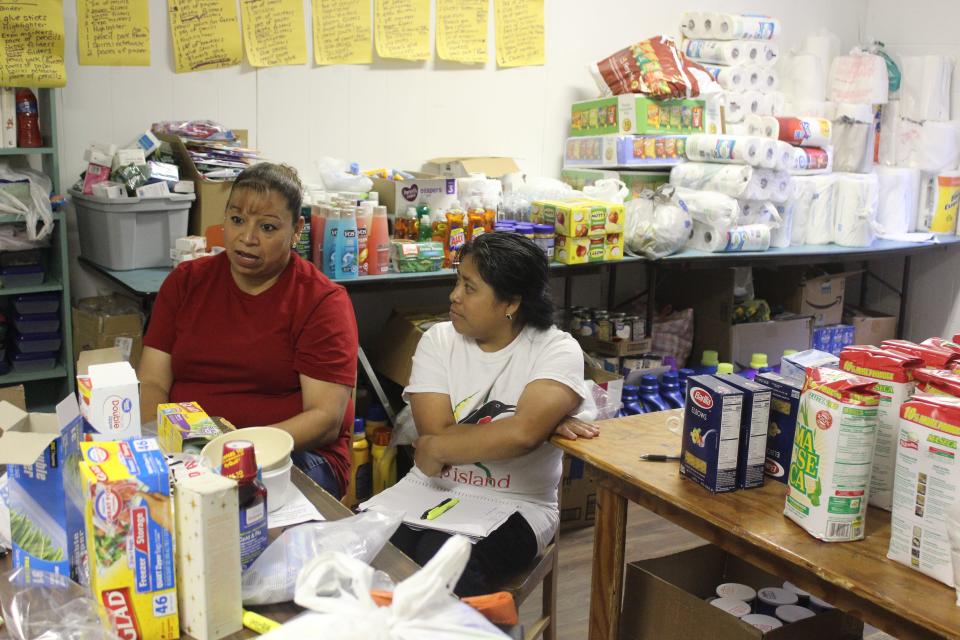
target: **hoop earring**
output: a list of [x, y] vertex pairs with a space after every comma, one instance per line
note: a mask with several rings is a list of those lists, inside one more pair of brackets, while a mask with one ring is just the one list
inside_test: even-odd
[[509, 313], [505, 314], [505, 315], [507, 319], [512, 321], [513, 319], [513, 318], [512, 314]]

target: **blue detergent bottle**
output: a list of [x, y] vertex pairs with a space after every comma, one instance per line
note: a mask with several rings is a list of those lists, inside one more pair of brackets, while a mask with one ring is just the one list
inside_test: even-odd
[[763, 353], [752, 353], [749, 367], [742, 370], [739, 375], [749, 380], [754, 380], [756, 376], [761, 368], [768, 368], [768, 362], [767, 355]]
[[788, 349], [783, 351], [780, 363], [773, 367], [772, 368], [774, 373], [780, 374], [783, 358], [797, 353], [797, 350], [793, 349]]
[[659, 386], [660, 396], [670, 407], [675, 409], [684, 407], [684, 394], [680, 386], [678, 373], [673, 371], [668, 371], [662, 375]]
[[687, 379], [692, 376], [697, 375], [695, 370], [688, 368], [683, 368], [678, 370], [678, 382], [680, 386], [680, 391], [685, 398], [686, 392]]
[[621, 417], [642, 414], [647, 412], [639, 400], [639, 388], [634, 385], [624, 385], [622, 395], [622, 401], [623, 405], [618, 414]]
[[652, 374], [642, 375], [640, 389], [640, 401], [646, 412], [655, 412], [667, 410], [671, 408], [669, 404], [660, 396], [659, 389], [659, 384], [656, 376]]
[[719, 361], [718, 352], [714, 350], [704, 350], [702, 356], [698, 373], [702, 375], [709, 375], [717, 373], [717, 368]]

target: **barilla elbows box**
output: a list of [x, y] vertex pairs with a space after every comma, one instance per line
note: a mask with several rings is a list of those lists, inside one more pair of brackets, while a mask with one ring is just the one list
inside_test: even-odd
[[844, 349], [840, 356], [841, 370], [875, 381], [873, 390], [879, 394], [878, 419], [876, 442], [874, 451], [869, 503], [889, 511], [892, 505], [894, 480], [901, 407], [914, 393], [916, 386], [913, 371], [923, 365], [922, 359], [904, 354], [871, 346], [857, 346]]
[[770, 389], [736, 374], [714, 376], [722, 382], [731, 386], [743, 393], [737, 475], [737, 489], [744, 489], [762, 487], [764, 482], [764, 471], [766, 455], [767, 435], [769, 426], [772, 393]]
[[790, 471], [784, 514], [816, 538], [827, 542], [860, 540], [864, 535], [873, 453], [876, 436], [879, 395], [873, 391], [874, 381], [834, 369], [814, 368], [809, 370], [802, 394]]
[[810, 349], [782, 357], [780, 375], [786, 378], [797, 381], [802, 385], [805, 381], [807, 369], [812, 368], [839, 368], [839, 358], [827, 352], [814, 349]]
[[769, 427], [767, 432], [765, 474], [786, 485], [792, 456], [794, 438], [799, 410], [802, 387], [802, 383], [784, 377], [774, 373], [770, 372], [756, 375], [755, 382], [769, 388], [772, 392]]
[[166, 453], [178, 453], [188, 449], [194, 449], [197, 453], [209, 441], [222, 434], [221, 430], [202, 408], [194, 402], [160, 404], [157, 408], [157, 420], [158, 438], [161, 446]]
[[736, 487], [743, 393], [734, 387], [708, 375], [693, 376], [688, 379], [685, 407], [680, 469], [681, 474], [713, 492], [717, 493], [733, 491]]
[[95, 440], [118, 440], [141, 436], [141, 428], [139, 384], [134, 368], [124, 358], [116, 347], [80, 352], [77, 365], [77, 385], [81, 415], [93, 430]]
[[917, 396], [902, 404], [896, 459], [896, 475], [892, 509], [890, 542], [887, 557], [932, 577], [950, 586], [955, 586], [951, 555], [951, 542], [948, 534], [951, 515], [960, 497], [960, 397]]
[[8, 466], [8, 495], [14, 567], [61, 575], [82, 583], [87, 581], [83, 571], [86, 546], [84, 541], [83, 496], [79, 475], [80, 445], [82, 438], [82, 424], [75, 398], [70, 396], [56, 406], [56, 414], [27, 413], [7, 402], [0, 402], [0, 462]]
[[116, 634], [123, 639], [165, 640], [179, 638], [179, 632], [174, 549], [174, 521], [168, 466], [155, 439], [133, 439], [122, 441], [88, 442], [81, 444], [80, 474], [83, 482], [85, 503], [84, 512], [89, 564], [90, 588], [105, 624], [111, 624]]

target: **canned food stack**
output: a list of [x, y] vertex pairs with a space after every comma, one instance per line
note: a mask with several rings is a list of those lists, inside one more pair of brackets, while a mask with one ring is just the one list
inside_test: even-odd
[[784, 582], [782, 587], [767, 587], [756, 589], [743, 583], [728, 582], [716, 586], [716, 596], [711, 596], [706, 600], [713, 606], [766, 633], [805, 619], [814, 617], [833, 609], [831, 605], [798, 588], [790, 582]]

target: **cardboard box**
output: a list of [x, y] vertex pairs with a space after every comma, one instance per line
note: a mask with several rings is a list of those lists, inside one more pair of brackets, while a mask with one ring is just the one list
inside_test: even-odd
[[563, 458], [563, 472], [560, 488], [560, 530], [565, 531], [594, 526], [596, 513], [596, 499], [597, 489], [593, 480], [585, 475], [585, 463], [581, 460], [569, 456], [565, 454]]
[[571, 237], [558, 234], [555, 238], [554, 261], [565, 264], [586, 264], [589, 260], [589, 254], [591, 237]]
[[372, 355], [372, 362], [374, 369], [390, 380], [405, 387], [409, 382], [413, 357], [420, 339], [425, 331], [435, 324], [449, 320], [446, 310], [440, 310], [435, 309], [395, 309], [389, 318], [380, 335], [380, 340]]
[[75, 397], [71, 395], [58, 404], [55, 414], [28, 413], [5, 401], [0, 403], [0, 462], [8, 465], [8, 498], [10, 512], [14, 567], [26, 567], [69, 577], [78, 582], [85, 582], [83, 559], [86, 553], [83, 513], [83, 499], [78, 472], [82, 424]]
[[95, 432], [94, 440], [114, 440], [138, 437], [141, 431], [139, 383], [135, 370], [122, 357], [118, 349], [110, 348], [82, 352], [77, 363], [77, 386], [80, 399], [80, 410], [85, 420]]
[[612, 168], [633, 166], [664, 167], [671, 167], [686, 160], [685, 153], [686, 135], [649, 134], [647, 135], [615, 135], [572, 137], [566, 140], [564, 150], [564, 166], [576, 167]]
[[799, 317], [792, 319], [731, 325], [730, 333], [731, 355], [733, 362], [743, 368], [748, 368], [753, 353], [766, 353], [771, 365], [775, 365], [785, 350], [790, 349], [801, 351], [810, 347], [814, 320], [810, 317]]
[[139, 309], [139, 303], [119, 295], [113, 295], [81, 299], [72, 310], [73, 330], [74, 360], [78, 359], [80, 352], [116, 346], [122, 357], [129, 362], [134, 368], [138, 366], [143, 347], [143, 317], [141, 313], [132, 309]]
[[520, 170], [513, 158], [505, 157], [444, 157], [427, 160], [421, 168], [424, 173], [450, 178], [463, 178], [475, 173], [481, 173], [490, 178], [498, 178], [511, 173], [519, 172]]
[[847, 307], [844, 311], [843, 322], [854, 327], [854, 343], [858, 345], [871, 345], [878, 346], [885, 340], [897, 338], [897, 318], [880, 312]]
[[0, 388], [0, 401], [7, 401], [23, 411], [26, 411], [25, 388], [23, 384]]
[[[233, 184], [233, 180], [211, 180], [206, 178], [198, 171], [185, 146], [178, 136], [158, 133], [157, 138], [169, 144], [173, 155], [180, 170], [180, 179], [193, 181], [195, 188], [196, 199], [192, 205], [188, 230], [191, 235], [203, 235], [207, 227], [222, 223]], [[240, 146], [246, 146], [247, 130], [234, 129], [233, 132]]]
[[683, 133], [702, 133], [704, 129], [704, 115], [705, 101], [698, 99], [679, 99], [655, 100], [639, 94], [627, 94], [572, 103], [570, 136], [582, 136], [616, 134]]
[[620, 630], [620, 640], [687, 640], [692, 637], [707, 637], [718, 640], [811, 640], [860, 640], [863, 636], [863, 623], [840, 611], [834, 610], [764, 633], [706, 602], [706, 598], [714, 596], [716, 587], [721, 583], [734, 582], [748, 585], [756, 589], [782, 585], [783, 578], [774, 576], [712, 545], [707, 545], [676, 554], [627, 564]]
[[409, 207], [427, 203], [432, 196], [442, 195], [456, 197], [457, 193], [456, 178], [446, 178], [431, 174], [419, 172], [409, 172], [414, 176], [414, 180], [406, 180], [398, 181], [372, 177], [373, 183], [372, 191], [377, 191], [380, 205], [386, 206], [388, 213], [393, 214], [406, 211]]
[[156, 421], [158, 433], [158, 441], [165, 452], [169, 454], [183, 452], [186, 447], [191, 447], [195, 451], [201, 449], [209, 442], [223, 433], [216, 423], [203, 410], [196, 402], [184, 402], [182, 403], [167, 403], [158, 405]]
[[846, 278], [859, 272], [848, 272], [824, 275], [808, 276], [805, 268], [782, 268], [774, 271], [754, 269], [754, 280], [758, 297], [766, 299], [772, 307], [780, 305], [787, 311], [803, 315], [813, 316], [815, 326], [834, 325], [842, 321]]

